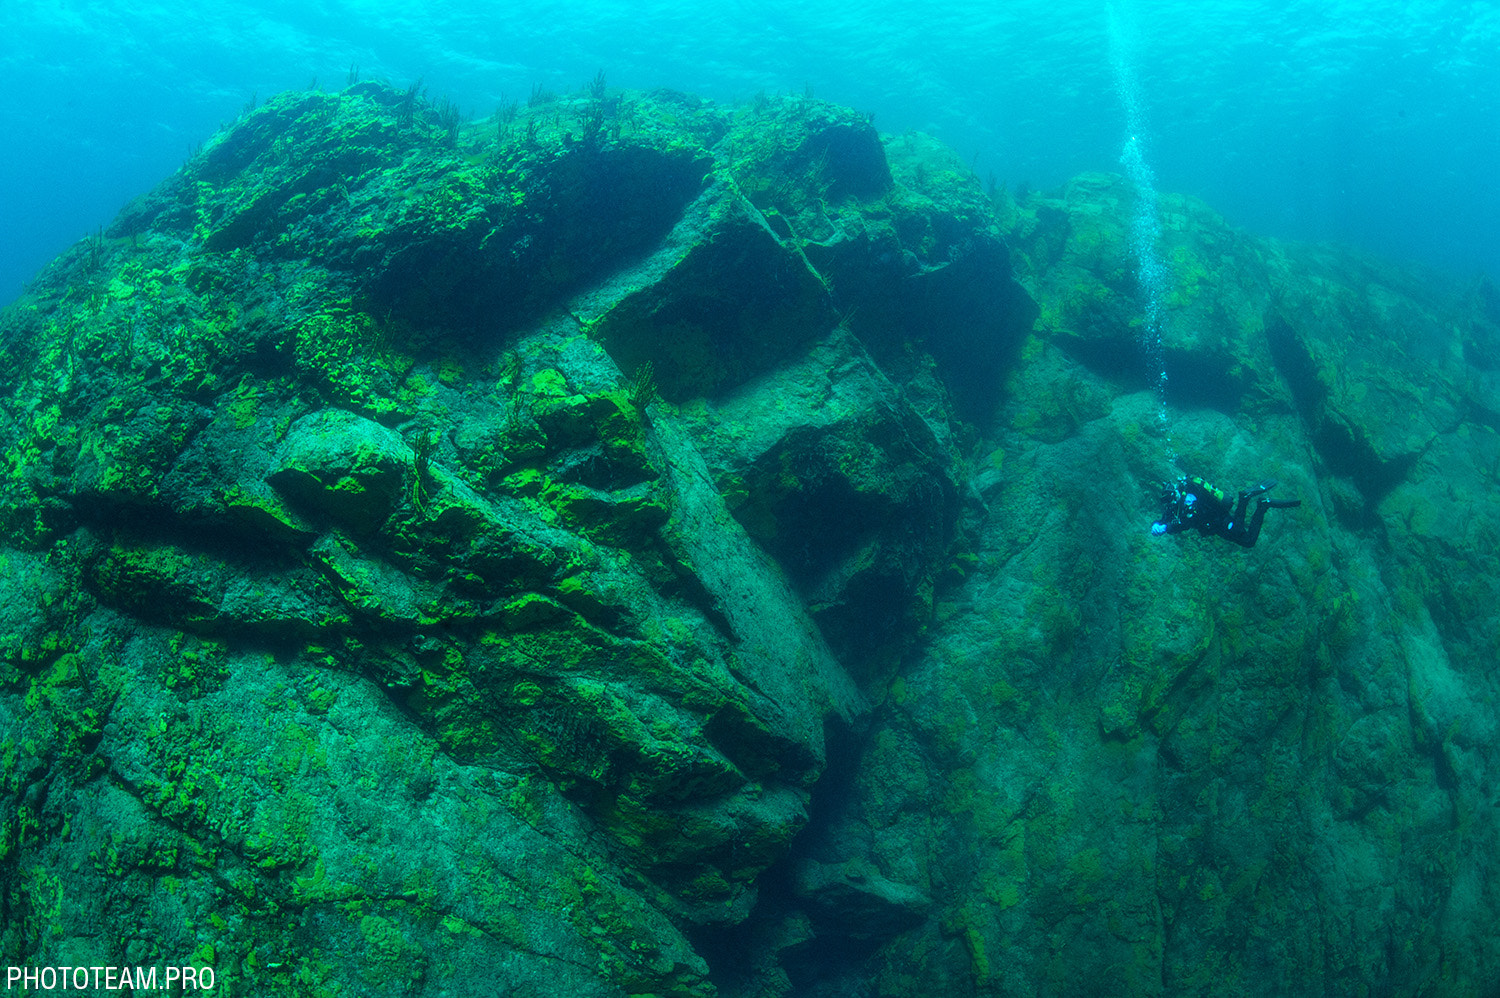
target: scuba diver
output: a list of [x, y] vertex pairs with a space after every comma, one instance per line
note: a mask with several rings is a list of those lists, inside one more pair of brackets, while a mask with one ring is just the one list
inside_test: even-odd
[[1276, 486], [1276, 480], [1267, 480], [1253, 488], [1241, 491], [1232, 503], [1225, 493], [1196, 476], [1184, 476], [1167, 484], [1161, 497], [1162, 515], [1151, 527], [1153, 536], [1173, 533], [1192, 528], [1206, 535], [1217, 535], [1246, 548], [1254, 547], [1268, 508], [1293, 508], [1301, 505], [1301, 500], [1276, 500], [1261, 498], [1256, 501], [1254, 511], [1247, 517], [1247, 506], [1251, 500], [1266, 493]]

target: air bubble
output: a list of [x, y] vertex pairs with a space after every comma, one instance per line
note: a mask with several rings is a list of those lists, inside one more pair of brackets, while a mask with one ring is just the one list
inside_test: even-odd
[[1167, 375], [1163, 348], [1164, 304], [1170, 276], [1159, 254], [1158, 246], [1160, 235], [1157, 191], [1154, 173], [1145, 158], [1140, 137], [1146, 133], [1140, 90], [1134, 75], [1125, 28], [1112, 5], [1109, 9], [1110, 46], [1117, 94], [1125, 113], [1127, 138], [1120, 159], [1128, 178], [1136, 191], [1135, 208], [1131, 217], [1131, 249], [1137, 264], [1137, 284], [1143, 307], [1140, 338], [1143, 353], [1155, 387], [1158, 428], [1163, 438], [1168, 463], [1175, 466], [1176, 459], [1171, 440], [1170, 423], [1166, 399]]

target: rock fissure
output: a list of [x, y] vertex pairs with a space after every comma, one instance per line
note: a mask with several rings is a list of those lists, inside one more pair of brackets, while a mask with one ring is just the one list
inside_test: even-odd
[[1493, 898], [1500, 830], [1490, 812], [1500, 538], [1492, 285], [1467, 290], [1350, 252], [1240, 234], [1194, 199], [1162, 194], [1163, 344], [1179, 463], [1230, 491], [1278, 478], [1260, 543], [1248, 552], [1198, 534], [1150, 535], [1166, 448], [1140, 363], [1125, 181], [1086, 174], [1055, 193], [987, 193], [958, 157], [924, 136], [881, 137], [863, 115], [808, 98], [762, 98], [736, 109], [670, 93], [607, 95], [549, 98], [471, 126], [412, 89], [283, 94], [231, 126], [89, 246], [63, 255], [0, 321], [0, 904], [0, 952], [10, 964], [128, 964], [171, 955], [210, 963], [236, 993], [423, 996], [464, 992], [810, 998], [852, 993], [994, 995], [1322, 993], [1467, 994], [1500, 973]]

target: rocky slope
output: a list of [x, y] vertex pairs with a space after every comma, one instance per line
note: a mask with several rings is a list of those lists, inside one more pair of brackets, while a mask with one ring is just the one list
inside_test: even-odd
[[[1127, 187], [1102, 175], [1020, 203], [986, 195], [952, 155], [920, 135], [882, 139], [862, 115], [808, 99], [765, 99], [731, 110], [679, 94], [590, 91], [465, 124], [447, 103], [363, 83], [340, 94], [284, 94], [225, 130], [175, 176], [45, 271], [0, 328], [0, 564], [0, 949], [9, 965], [211, 965], [225, 994], [895, 995], [1365, 993], [1474, 994], [1498, 972], [1494, 769], [1500, 296], [1336, 251], [1248, 239], [1193, 201], [1163, 198], [1172, 432], [1165, 440], [1138, 351]], [[1273, 514], [1256, 549], [1146, 531], [1173, 450], [1181, 466], [1232, 487], [1273, 475], [1303, 506]]]

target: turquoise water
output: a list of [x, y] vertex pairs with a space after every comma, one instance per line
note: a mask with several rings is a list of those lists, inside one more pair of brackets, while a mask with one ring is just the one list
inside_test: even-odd
[[[484, 118], [504, 99], [525, 99], [536, 84], [558, 91], [577, 89], [602, 68], [612, 88], [671, 87], [726, 101], [763, 92], [805, 92], [872, 112], [883, 131], [931, 131], [971, 160], [979, 177], [1035, 190], [1087, 169], [1119, 170], [1126, 118], [1116, 92], [1106, 3], [1089, 0], [1014, 0], [1004, 3], [791, 2], [661, 3], [300, 0], [296, 2], [170, 4], [13, 0], [0, 11], [0, 128], [0, 301], [8, 301], [40, 266], [178, 167], [196, 146], [253, 100], [290, 88], [343, 88], [350, 69], [403, 86], [416, 79]], [[1199, 194], [1235, 223], [1263, 235], [1336, 240], [1458, 271], [1500, 273], [1500, 34], [1500, 4], [1475, 2], [1140, 0], [1117, 8], [1130, 33], [1130, 59], [1158, 189]]]
[[1160, 232], [1158, 195], [1155, 174], [1147, 159], [1149, 131], [1146, 119], [1144, 95], [1136, 74], [1140, 40], [1133, 11], [1111, 4], [1108, 10], [1110, 53], [1116, 93], [1124, 116], [1125, 136], [1120, 162], [1137, 195], [1131, 221], [1131, 242], [1143, 312], [1140, 334], [1142, 351], [1155, 385], [1157, 420], [1165, 446], [1166, 464], [1175, 465], [1167, 403], [1168, 373], [1165, 364], [1163, 342], [1165, 298], [1169, 288], [1169, 273], [1157, 250]]

